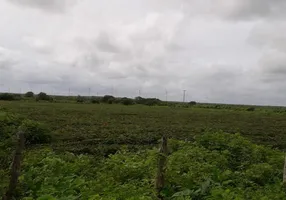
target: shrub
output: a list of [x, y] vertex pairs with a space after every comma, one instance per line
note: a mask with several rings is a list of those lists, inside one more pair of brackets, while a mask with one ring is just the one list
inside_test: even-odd
[[245, 110], [249, 111], [255, 111], [255, 108], [254, 107], [250, 107]]
[[163, 102], [162, 101], [156, 98], [147, 98], [137, 97], [136, 96], [135, 101], [137, 104], [149, 105], [150, 106], [159, 105]]
[[[165, 186], [161, 194], [166, 199], [221, 200], [264, 200], [268, 199], [279, 200], [285, 199], [285, 187], [282, 182], [284, 156], [283, 152], [254, 144], [238, 135], [219, 133], [209, 133], [195, 138], [195, 142], [190, 142], [174, 140], [169, 140], [168, 146], [172, 150], [168, 158], [165, 174]], [[75, 155], [70, 153], [58, 154], [46, 149], [42, 150], [27, 151], [24, 159], [21, 176], [19, 181], [24, 191], [22, 196], [28, 199], [96, 199], [108, 200], [113, 199], [124, 199], [133, 200], [137, 199], [146, 200], [156, 199], [154, 195], [154, 176], [157, 170], [158, 150], [141, 150], [137, 152], [130, 152], [124, 148], [99, 162], [92, 157], [84, 155]], [[235, 159], [238, 163], [232, 163]]]
[[49, 102], [54, 102], [56, 100], [52, 97], [50, 97], [49, 100]]
[[110, 104], [114, 103], [114, 100], [116, 99], [108, 99], [107, 103]]
[[34, 93], [31, 91], [28, 92], [24, 94], [26, 95], [23, 96], [30, 98], [30, 97], [34, 97]]
[[116, 99], [112, 102], [115, 104], [119, 104], [122, 103], [121, 99], [123, 98], [114, 98]]
[[102, 102], [111, 104], [115, 101], [115, 97], [114, 97], [110, 95], [106, 95], [102, 98]]
[[78, 103], [83, 103], [85, 99], [79, 95], [78, 94], [76, 101]]
[[190, 101], [189, 104], [191, 106], [198, 104], [195, 102], [197, 101]]
[[37, 99], [40, 100], [44, 100], [49, 101], [50, 100], [50, 96], [43, 92], [41, 92], [37, 95]]
[[51, 140], [50, 132], [48, 128], [42, 124], [41, 123], [30, 120], [24, 120], [21, 127], [25, 133], [26, 144], [31, 145], [36, 144], [40, 144], [49, 143]]
[[143, 103], [145, 99], [139, 96], [135, 98], [135, 102], [138, 104], [143, 104]]
[[124, 105], [132, 105], [136, 102], [133, 101], [135, 100], [125, 97], [121, 99], [121, 103]]
[[16, 115], [4, 112], [0, 112], [0, 140], [4, 140], [10, 137], [16, 132], [18, 127], [21, 123], [22, 119], [18, 116]]
[[7, 93], [4, 93], [0, 94], [0, 100], [11, 101], [16, 100], [15, 96], [12, 94]]
[[91, 103], [96, 104], [100, 104], [100, 103], [99, 99], [93, 98], [91, 99]]

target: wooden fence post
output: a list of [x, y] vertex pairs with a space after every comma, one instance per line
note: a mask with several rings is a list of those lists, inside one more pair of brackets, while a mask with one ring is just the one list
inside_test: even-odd
[[165, 176], [164, 178], [166, 167], [168, 151], [167, 144], [167, 139], [164, 135], [162, 138], [162, 143], [159, 152], [158, 165], [158, 169], [156, 178], [155, 183], [156, 194], [158, 199], [163, 200], [164, 200], [163, 195], [162, 197], [161, 192], [164, 187], [165, 181]]
[[286, 184], [286, 153], [285, 155], [284, 167], [283, 172], [283, 183]]
[[24, 149], [25, 145], [25, 140], [24, 133], [23, 131], [19, 131], [18, 134], [18, 142], [15, 153], [14, 155], [12, 164], [10, 181], [8, 189], [6, 193], [3, 197], [3, 200], [12, 200], [14, 195], [15, 195], [15, 190], [18, 182], [18, 178], [20, 174], [21, 161], [22, 157], [22, 153]]

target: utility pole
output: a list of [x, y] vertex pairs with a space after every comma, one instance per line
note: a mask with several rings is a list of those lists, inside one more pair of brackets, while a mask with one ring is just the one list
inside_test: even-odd
[[0, 83], [0, 94], [2, 91], [2, 86], [4, 86], [4, 84]]
[[185, 96], [186, 90], [183, 90], [183, 102], [185, 102]]
[[168, 91], [166, 89], [165, 93], [166, 97], [166, 103], [168, 99]]

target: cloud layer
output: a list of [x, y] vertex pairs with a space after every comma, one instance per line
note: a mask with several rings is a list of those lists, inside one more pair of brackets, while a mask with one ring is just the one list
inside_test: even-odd
[[45, 11], [49, 12], [60, 13], [64, 12], [76, 3], [76, 0], [59, 0], [61, 1], [55, 0], [15, 0], [9, 0], [10, 2], [20, 6], [22, 6], [39, 9]]
[[103, 1], [95, 0], [75, 1], [64, 1], [7, 0], [0, 2], [0, 11], [4, 17], [0, 19], [0, 91], [24, 91], [33, 90], [37, 92], [44, 90], [49, 93], [68, 94], [69, 89], [74, 94], [87, 95], [90, 87], [93, 95], [109, 94], [132, 97], [137, 96], [140, 90], [141, 95], [165, 99], [167, 90], [169, 100], [182, 100], [182, 90], [187, 90], [188, 100], [231, 103], [285, 105], [284, 100], [286, 96], [281, 92], [284, 85], [286, 74], [286, 37], [284, 33], [286, 28], [284, 11], [286, 7], [286, 3], [281, 0], [274, 0], [270, 2], [266, 0], [232, 0], [226, 1], [220, 0], [215, 2], [207, 0], [201, 1], [169, 0]]

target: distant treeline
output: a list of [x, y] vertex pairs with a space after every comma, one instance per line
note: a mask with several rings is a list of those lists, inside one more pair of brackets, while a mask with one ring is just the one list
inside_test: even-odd
[[185, 102], [167, 101], [163, 101], [159, 99], [155, 98], [144, 98], [139, 96], [135, 98], [121, 97], [115, 97], [111, 95], [99, 96], [65, 96], [55, 95], [51, 96], [43, 92], [38, 93], [40, 94], [35, 94], [31, 91], [24, 94], [8, 93], [0, 93], [0, 100], [5, 101], [22, 101], [20, 100], [29, 101], [39, 101], [61, 103], [80, 103], [84, 104], [88, 103], [93, 104], [98, 104], [102, 103], [107, 104], [116, 104], [131, 105], [138, 104], [152, 106], [158, 106], [181, 107], [193, 107], [209, 109], [223, 109], [239, 111], [248, 111], [252, 112], [258, 110], [269, 111], [277, 113], [286, 113], [286, 108], [282, 106], [269, 106], [247, 105], [230, 104], [208, 103], [198, 103], [195, 101]]
[[[43, 92], [38, 93], [40, 94], [35, 94], [31, 91], [24, 94], [1, 93], [0, 94], [0, 100], [10, 101], [23, 100], [47, 101], [52, 102], [65, 102], [90, 103], [97, 104], [101, 103], [112, 104], [119, 104], [128, 105], [139, 104], [152, 106], [159, 105], [166, 105], [167, 102], [161, 101], [160, 99], [154, 98], [149, 98], [137, 97], [133, 99], [134, 98], [122, 97], [115, 97], [110, 95], [100, 96], [89, 96], [91, 97], [77, 95], [79, 96], [51, 96]], [[171, 102], [167, 105], [172, 104]]]

